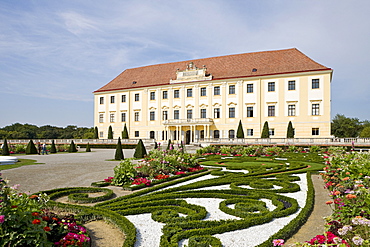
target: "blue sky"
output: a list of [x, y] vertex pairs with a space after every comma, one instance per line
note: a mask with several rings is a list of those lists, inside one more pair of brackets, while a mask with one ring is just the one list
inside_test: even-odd
[[370, 8], [370, 1], [366, 0], [351, 1], [345, 0], [312, 0], [308, 1], [286, 0], [190, 0], [186, 1], [174, 0], [163, 1], [79, 0], [0, 0], [0, 128], [16, 122], [34, 124], [39, 126], [48, 125], [63, 127], [69, 125], [93, 127], [93, 92], [110, 81], [125, 69], [153, 64], [232, 54], [269, 50], [275, 50], [295, 47], [316, 61], [334, 70], [332, 85], [332, 118], [337, 113], [363, 120], [370, 119], [370, 84], [368, 74], [370, 63], [370, 16], [367, 12]]

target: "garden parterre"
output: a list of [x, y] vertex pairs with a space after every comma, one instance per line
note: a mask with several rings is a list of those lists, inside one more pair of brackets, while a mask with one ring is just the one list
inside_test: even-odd
[[[83, 219], [96, 218], [103, 218], [116, 224], [128, 236], [123, 246], [147, 246], [142, 240], [143, 233], [136, 227], [134, 218], [146, 216], [152, 220], [141, 219], [141, 224], [153, 224], [162, 228], [162, 234], [157, 241], [159, 246], [176, 246], [180, 245], [197, 246], [203, 243], [213, 246], [233, 246], [237, 240], [238, 246], [260, 246], [283, 245], [283, 239], [289, 238], [308, 216], [312, 208], [313, 193], [310, 178], [304, 173], [322, 169], [323, 157], [313, 150], [309, 152], [302, 150], [292, 150], [296, 153], [285, 153], [278, 147], [263, 148], [259, 147], [248, 147], [244, 149], [237, 147], [222, 147], [222, 150], [204, 150], [197, 153], [203, 157], [201, 165], [216, 167], [216, 169], [203, 169], [197, 164], [200, 160], [190, 155], [173, 151], [155, 151], [155, 157], [148, 156], [140, 165], [129, 165], [130, 160], [121, 163], [126, 163], [117, 172], [111, 182], [123, 171], [124, 176], [118, 181], [128, 189], [147, 188], [122, 197], [102, 202], [92, 207], [77, 206], [51, 202], [52, 205], [73, 210]], [[252, 231], [246, 235], [255, 235], [253, 229], [291, 217], [290, 222], [278, 225], [276, 231], [263, 234], [263, 240], [237, 238], [237, 231]], [[358, 242], [366, 243], [366, 236], [359, 235], [360, 230], [366, 233], [366, 215], [356, 215], [359, 228], [351, 226], [353, 233], [350, 240], [344, 240], [344, 234], [340, 236], [341, 241], [347, 241], [348, 245], [355, 246]], [[75, 199], [80, 197], [90, 200], [84, 189], [80, 188], [45, 191], [53, 199], [66, 194]], [[211, 217], [210, 210], [206, 205], [196, 205], [196, 200], [208, 200], [225, 215], [230, 215], [230, 219], [219, 220]], [[338, 236], [333, 230], [332, 235], [328, 234], [316, 238], [320, 241], [339, 241]], [[355, 184], [364, 184], [356, 187], [356, 192], [347, 194], [358, 197], [357, 188], [367, 189], [365, 183], [352, 182]], [[144, 178], [151, 183], [132, 184], [137, 178]], [[329, 169], [334, 160], [334, 156], [325, 155]], [[221, 235], [232, 235], [231, 243]], [[94, 201], [107, 200], [109, 192], [104, 196]], [[292, 196], [303, 192], [307, 194], [303, 197]], [[343, 228], [350, 232], [349, 228], [339, 225], [339, 229]], [[84, 196], [71, 196], [76, 193]], [[284, 159], [275, 159], [278, 155]], [[361, 172], [366, 180], [366, 173]], [[339, 159], [347, 159], [345, 155]], [[308, 189], [303, 189], [306, 183]], [[339, 222], [343, 219], [333, 219]]]

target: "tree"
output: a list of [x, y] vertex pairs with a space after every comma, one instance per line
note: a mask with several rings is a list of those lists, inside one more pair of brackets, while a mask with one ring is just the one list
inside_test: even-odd
[[129, 137], [127, 127], [125, 122], [124, 128], [122, 132], [122, 139], [129, 139]]
[[333, 119], [331, 125], [331, 134], [335, 136], [336, 137], [342, 138], [349, 137], [358, 137], [363, 127], [362, 127], [361, 123], [358, 118], [350, 118], [343, 116], [345, 115], [337, 114]]
[[289, 121], [287, 129], [287, 138], [294, 138], [294, 129], [291, 121]]
[[154, 149], [158, 149], [158, 143], [156, 142], [154, 142]]
[[267, 121], [265, 121], [261, 135], [261, 138], [270, 138], [269, 131], [269, 126]]
[[26, 154], [37, 154], [38, 152], [36, 147], [32, 140], [30, 140], [26, 148]]
[[122, 146], [120, 137], [119, 136], [118, 141], [116, 148], [115, 155], [115, 160], [122, 160], [124, 159], [124, 155], [122, 150]]
[[75, 145], [73, 140], [72, 140], [70, 145], [69, 148], [68, 152], [71, 152], [69, 153], [73, 152], [77, 152], [78, 151]]
[[10, 155], [9, 149], [7, 141], [7, 139], [4, 139], [4, 142], [2, 148], [2, 154], [3, 156], [7, 156]]
[[369, 138], [370, 136], [370, 126], [366, 127], [361, 131], [360, 136], [362, 138]]
[[89, 141], [86, 146], [86, 152], [91, 152], [91, 147], [90, 149]]
[[94, 132], [94, 139], [99, 139], [98, 131], [98, 127], [96, 126], [95, 125]]
[[236, 137], [239, 138], [244, 138], [244, 133], [242, 123], [240, 119], [237, 131], [237, 133]]
[[108, 131], [108, 139], [113, 139], [113, 132], [112, 127], [110, 124]]
[[54, 140], [52, 140], [50, 151], [50, 153], [57, 153], [57, 152]]
[[135, 149], [134, 157], [137, 158], [143, 158], [147, 155], [145, 146], [144, 145], [141, 139], [140, 139]]

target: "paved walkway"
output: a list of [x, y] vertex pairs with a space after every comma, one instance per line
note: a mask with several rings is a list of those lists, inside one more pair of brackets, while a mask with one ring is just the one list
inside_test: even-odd
[[[93, 149], [92, 152], [62, 153], [43, 155], [33, 155], [19, 156], [19, 158], [37, 160], [37, 162], [43, 164], [32, 165], [1, 171], [3, 178], [10, 180], [9, 185], [20, 184], [20, 190], [24, 192], [29, 192], [33, 193], [44, 190], [48, 190], [56, 188], [86, 186], [90, 186], [92, 182], [101, 181], [109, 176], [114, 176], [114, 167], [119, 164], [119, 161], [106, 161], [109, 160], [114, 159], [115, 149]], [[133, 150], [124, 150], [124, 156], [128, 158], [133, 156]]]

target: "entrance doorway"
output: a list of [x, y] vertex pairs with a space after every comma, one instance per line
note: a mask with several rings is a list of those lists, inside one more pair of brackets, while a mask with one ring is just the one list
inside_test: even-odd
[[185, 144], [190, 144], [192, 136], [191, 135], [191, 131], [189, 130], [187, 130], [185, 136]]

